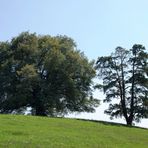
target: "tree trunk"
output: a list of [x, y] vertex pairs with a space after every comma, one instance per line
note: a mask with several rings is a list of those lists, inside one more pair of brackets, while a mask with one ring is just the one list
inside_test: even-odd
[[41, 95], [38, 95], [39, 91], [38, 89], [34, 89], [33, 92], [33, 100], [34, 100], [33, 104], [33, 108], [35, 108], [35, 115], [40, 116], [47, 116], [45, 112], [45, 109], [43, 101], [37, 96], [39, 96]]
[[[132, 82], [131, 95], [131, 99], [130, 110], [129, 121], [132, 122], [133, 121], [134, 113], [134, 99], [135, 95], [134, 97], [135, 93], [135, 89], [134, 91], [135, 83], [135, 59], [133, 60], [132, 71]], [[133, 58], [136, 58], [136, 54], [135, 57]]]
[[39, 104], [37, 106], [36, 104], [35, 111], [35, 115], [38, 116], [47, 116], [45, 112], [45, 110], [43, 106], [44, 105]]
[[129, 126], [132, 126], [133, 124], [133, 119], [130, 117], [129, 116], [126, 120], [126, 124]]

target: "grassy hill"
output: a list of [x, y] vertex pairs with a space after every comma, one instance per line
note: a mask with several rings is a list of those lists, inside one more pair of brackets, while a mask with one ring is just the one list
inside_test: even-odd
[[52, 118], [38, 117], [29, 116], [9, 115], [0, 115], [0, 147], [4, 147], [9, 148], [13, 147], [16, 148], [70, 148], [148, 148], [148, 129], [135, 128], [131, 128], [120, 125], [115, 125], [100, 123], [98, 122], [84, 121], [73, 119]]

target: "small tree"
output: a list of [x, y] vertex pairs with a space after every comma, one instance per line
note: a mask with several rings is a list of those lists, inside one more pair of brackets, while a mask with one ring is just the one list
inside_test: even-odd
[[[109, 107], [105, 112], [111, 116], [111, 118], [116, 117], [120, 117], [124, 116], [124, 117], [126, 121], [127, 125], [132, 125], [134, 120], [138, 122], [141, 118], [145, 118], [148, 117], [148, 54], [144, 51], [145, 49], [146, 48], [141, 45], [137, 44], [133, 46], [131, 50], [127, 50], [121, 47], [117, 47], [114, 53], [113, 53], [109, 56], [107, 56], [99, 57], [96, 63], [96, 68], [98, 72], [97, 76], [103, 78], [103, 84], [99, 85], [98, 83], [97, 88], [101, 89], [103, 88], [105, 95], [106, 93], [106, 99], [105, 97], [104, 102], [110, 102]], [[116, 101], [112, 100], [116, 99]]]

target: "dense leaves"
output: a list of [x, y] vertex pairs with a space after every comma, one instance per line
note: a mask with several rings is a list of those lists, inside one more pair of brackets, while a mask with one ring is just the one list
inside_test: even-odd
[[31, 107], [31, 113], [37, 115], [51, 115], [49, 116], [63, 115], [70, 112], [83, 112], [85, 111], [90, 112], [94, 112], [94, 107], [98, 107], [99, 101], [92, 97], [92, 91], [91, 87], [92, 83], [92, 80], [95, 76], [95, 71], [93, 67], [94, 62], [89, 62], [87, 58], [80, 51], [76, 50], [76, 46], [73, 40], [66, 36], [58, 36], [54, 37], [48, 36], [38, 36], [35, 34], [31, 34], [27, 32], [23, 32], [19, 36], [12, 39], [11, 42], [4, 42], [0, 43], [0, 113], [16, 113], [24, 111], [27, 107]]
[[103, 88], [105, 95], [106, 93], [106, 99], [105, 97], [104, 102], [110, 102], [109, 107], [105, 112], [111, 116], [111, 118], [124, 116], [128, 125], [132, 125], [133, 121], [139, 121], [140, 119], [141, 118], [148, 117], [148, 104], [147, 106], [148, 98], [148, 55], [143, 46], [138, 44], [136, 44], [129, 50], [127, 50], [121, 47], [117, 47], [114, 53], [113, 53], [109, 56], [103, 57], [99, 57], [96, 64], [96, 68], [98, 71], [98, 77], [101, 77], [103, 80], [103, 84], [98, 86], [99, 90]]

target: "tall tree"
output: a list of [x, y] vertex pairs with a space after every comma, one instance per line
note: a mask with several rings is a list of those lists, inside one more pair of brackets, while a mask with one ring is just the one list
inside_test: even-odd
[[111, 116], [111, 118], [116, 117], [120, 117], [124, 116], [124, 117], [126, 121], [127, 125], [132, 125], [134, 120], [138, 122], [141, 118], [147, 118], [148, 116], [148, 104], [147, 106], [148, 98], [148, 55], [143, 46], [138, 44], [136, 44], [129, 50], [127, 50], [121, 47], [117, 47], [114, 53], [113, 53], [109, 56], [107, 56], [99, 57], [96, 63], [96, 68], [98, 71], [98, 77], [101, 77], [103, 80], [103, 84], [98, 84], [96, 87], [100, 89], [104, 88], [103, 89], [105, 94], [106, 94], [106, 99], [105, 97], [104, 102], [110, 102], [109, 107], [105, 112]]
[[[10, 68], [5, 71], [4, 72], [2, 68], [0, 72], [6, 74], [6, 71], [9, 75], [8, 76], [10, 80], [8, 83], [9, 88], [9, 92], [7, 88], [1, 93], [6, 94], [5, 97], [1, 95], [3, 102], [0, 106], [0, 113], [6, 113], [17, 112], [26, 107], [32, 107], [32, 114], [39, 115], [48, 115], [50, 116], [63, 115], [70, 112], [91, 112], [95, 111], [94, 107], [95, 107], [99, 104], [99, 100], [92, 98], [92, 80], [95, 76], [95, 70], [93, 66], [94, 64], [93, 62], [89, 62], [85, 55], [76, 49], [76, 45], [72, 39], [66, 36], [60, 36], [52, 37], [47, 35], [45, 36], [38, 36], [35, 34], [31, 34], [27, 32], [23, 32], [17, 37], [13, 38], [8, 47], [4, 49], [1, 44], [0, 51], [9, 51], [10, 55], [9, 66]], [[7, 60], [5, 57], [4, 60], [7, 66]]]

